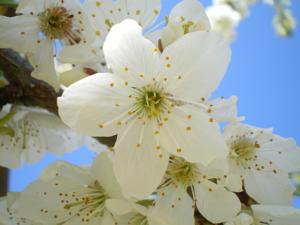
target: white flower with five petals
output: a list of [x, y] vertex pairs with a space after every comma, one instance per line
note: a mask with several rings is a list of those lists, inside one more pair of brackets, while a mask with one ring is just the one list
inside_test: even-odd
[[273, 134], [272, 133], [272, 129], [262, 129], [243, 124], [230, 124], [225, 129], [224, 136], [230, 149], [229, 157], [228, 159], [231, 171], [231, 173], [240, 175], [244, 177], [244, 183], [246, 191], [254, 200], [261, 204], [267, 204], [290, 205], [292, 201], [294, 189], [288, 177], [288, 173], [298, 171], [300, 170], [300, 151], [293, 139], [286, 139]]
[[98, 74], [84, 79], [70, 86], [58, 100], [59, 113], [63, 121], [77, 131], [92, 136], [110, 136], [118, 134], [118, 138], [115, 147], [114, 168], [117, 178], [121, 185], [124, 193], [140, 198], [146, 197], [153, 192], [160, 182], [165, 171], [169, 160], [168, 152], [183, 157], [189, 161], [202, 163], [206, 165], [217, 157], [223, 158], [227, 156], [228, 149], [219, 131], [218, 124], [206, 113], [207, 107], [196, 100], [208, 97], [219, 84], [227, 68], [230, 58], [230, 50], [227, 43], [217, 33], [195, 32], [187, 35], [165, 49], [162, 56], [153, 44], [142, 36], [142, 29], [135, 21], [127, 20], [113, 27], [104, 45], [104, 51], [108, 65], [112, 68], [113, 74]]
[[163, 219], [165, 217], [176, 218], [179, 224], [186, 224], [191, 225], [195, 224], [194, 219], [194, 211], [196, 206], [202, 216], [206, 218], [209, 221], [215, 223], [220, 223], [234, 218], [241, 209], [241, 204], [239, 198], [231, 191], [232, 187], [228, 185], [228, 182], [219, 182], [222, 180], [226, 181], [230, 176], [227, 176], [225, 171], [215, 168], [212, 163], [210, 166], [206, 167], [198, 163], [191, 163], [186, 161], [182, 158], [172, 156], [163, 181], [158, 190], [156, 206]]

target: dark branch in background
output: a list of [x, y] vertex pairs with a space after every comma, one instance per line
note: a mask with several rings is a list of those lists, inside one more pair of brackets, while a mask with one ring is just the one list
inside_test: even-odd
[[43, 108], [47, 110], [56, 114], [58, 110], [56, 100], [58, 95], [55, 91], [51, 86], [44, 82], [31, 77], [30, 75], [33, 69], [31, 65], [23, 58], [18, 54], [12, 50], [8, 49], [0, 49], [0, 67], [4, 74], [5, 78], [9, 81], [9, 85], [4, 87], [5, 88], [0, 88], [0, 107], [2, 107], [8, 103], [20, 102], [27, 106], [34, 106]]
[[6, 168], [0, 167], [0, 197], [5, 196], [7, 192], [8, 184], [8, 170]]

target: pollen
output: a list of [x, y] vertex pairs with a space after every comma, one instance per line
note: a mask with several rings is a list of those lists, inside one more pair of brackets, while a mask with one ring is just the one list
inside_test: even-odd
[[166, 67], [169, 69], [171, 68], [171, 64], [169, 63], [165, 65], [167, 66]]
[[125, 72], [128, 72], [130, 70], [128, 69], [130, 68], [126, 67], [124, 68]]
[[78, 33], [78, 29], [74, 30], [74, 15], [64, 7], [49, 7], [43, 12], [39, 14], [40, 29], [44, 34], [46, 37], [52, 40], [57, 39], [65, 39], [71, 42], [76, 42], [80, 41], [80, 34]]
[[104, 125], [103, 124], [99, 124], [99, 128], [104, 128]]
[[187, 127], [186, 128], [187, 131], [191, 131], [192, 129], [193, 128], [189, 126]]
[[96, 7], [100, 7], [101, 6], [101, 2], [100, 1], [96, 1]]
[[101, 34], [99, 30], [98, 30], [95, 32], [96, 36], [100, 36]]

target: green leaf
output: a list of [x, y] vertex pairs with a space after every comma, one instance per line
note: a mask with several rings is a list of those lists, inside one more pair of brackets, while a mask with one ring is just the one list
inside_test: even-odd
[[0, 0], [0, 6], [4, 6], [16, 8], [18, 4], [16, 1], [12, 0]]
[[10, 127], [0, 127], [0, 135], [4, 135], [12, 137], [14, 137], [15, 133], [15, 131]]
[[15, 114], [15, 112], [10, 112], [8, 113], [4, 116], [1, 118], [0, 119], [0, 126], [1, 126], [5, 125], [8, 121], [12, 119], [12, 118]]

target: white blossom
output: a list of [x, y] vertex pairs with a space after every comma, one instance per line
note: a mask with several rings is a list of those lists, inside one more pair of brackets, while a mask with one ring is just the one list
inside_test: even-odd
[[0, 225], [21, 225], [19, 224], [26, 225], [43, 225], [32, 221], [18, 216], [13, 208], [13, 206], [16, 202], [19, 196], [19, 193], [7, 193], [7, 197], [4, 197], [0, 198]]
[[[200, 213], [209, 221], [213, 223], [220, 223], [234, 218], [241, 208], [241, 204], [237, 196], [230, 191], [231, 185], [226, 186], [227, 182], [219, 182], [222, 180], [227, 180], [228, 177], [224, 171], [211, 167], [204, 167], [203, 165], [195, 163], [190, 163], [179, 157], [171, 157], [170, 162], [162, 183], [158, 190], [157, 203], [157, 209], [161, 212], [162, 217], [167, 216], [174, 218], [178, 221], [178, 224], [183, 224], [194, 225], [194, 208], [197, 207]], [[187, 193], [189, 189], [191, 196]]]
[[300, 153], [299, 149], [293, 139], [286, 139], [273, 134], [272, 133], [272, 129], [261, 129], [242, 124], [232, 124], [225, 128], [224, 136], [230, 149], [229, 158], [229, 163], [233, 174], [238, 174], [244, 177], [244, 182], [246, 191], [253, 199], [262, 204], [270, 204], [287, 205], [291, 204], [294, 190], [288, 177], [288, 172], [299, 171]]
[[62, 97], [58, 99], [59, 111], [62, 120], [71, 127], [81, 133], [92, 136], [110, 136], [118, 134], [117, 144], [114, 148], [115, 153], [114, 164], [116, 175], [125, 193], [140, 197], [148, 196], [157, 187], [166, 169], [168, 161], [168, 152], [184, 157], [189, 161], [200, 162], [207, 164], [217, 157], [225, 158], [227, 154], [227, 148], [219, 132], [217, 124], [206, 111], [208, 107], [197, 101], [203, 97], [210, 96], [211, 92], [217, 87], [225, 72], [230, 59], [230, 50], [227, 43], [217, 33], [195, 32], [185, 36], [170, 46], [160, 55], [158, 49], [148, 40], [142, 36], [142, 29], [133, 20], [127, 20], [113, 27], [107, 38], [104, 48], [106, 59], [114, 74], [97, 74], [79, 81], [67, 88]]
[[30, 61], [34, 68], [32, 76], [36, 78], [47, 82], [58, 90], [60, 86], [54, 64], [55, 46], [55, 40], [59, 40], [62, 47], [69, 45], [75, 45], [79, 42], [91, 41], [91, 37], [89, 37], [90, 30], [91, 28], [87, 18], [82, 10], [81, 6], [77, 0], [21, 0], [16, 11], [18, 15], [14, 17], [10, 17], [0, 16], [0, 27], [1, 31], [0, 38], [0, 47], [5, 48], [12, 48], [17, 51], [24, 53], [28, 56]]
[[205, 12], [204, 8], [200, 2], [196, 0], [183, 0], [174, 7], [166, 21], [167, 23], [166, 27], [162, 29], [161, 34], [161, 42], [163, 49], [186, 34], [191, 32], [200, 31], [210, 31], [210, 23], [208, 18]]
[[29, 107], [17, 106], [10, 107], [8, 104], [0, 113], [0, 118], [6, 118], [5, 125], [12, 132], [8, 135], [0, 135], [0, 165], [9, 168], [15, 168], [20, 166], [23, 161], [30, 163], [35, 163], [39, 161], [47, 151], [57, 154], [62, 154], [74, 150], [84, 144], [84, 137], [76, 133], [63, 124], [58, 117], [44, 110]]
[[252, 205], [250, 210], [245, 211], [242, 212], [233, 220], [224, 224], [225, 225], [284, 225], [297, 225], [299, 224], [300, 214], [300, 210], [289, 206], [267, 205]]
[[106, 70], [103, 66], [105, 63], [103, 52], [103, 44], [109, 31], [112, 27], [112, 26], [121, 22], [125, 19], [132, 19], [136, 21], [146, 30], [155, 22], [159, 15], [161, 7], [161, 0], [116, 0], [118, 1], [110, 0], [103, 1], [93, 0], [84, 1], [83, 6], [84, 11], [88, 12], [87, 15], [92, 23], [93, 29], [92, 33], [94, 41], [91, 43], [83, 43], [79, 45], [69, 47], [63, 50], [60, 59], [61, 61], [71, 63], [88, 66], [98, 71], [104, 72]]
[[206, 11], [207, 14], [210, 19], [212, 26], [212, 30], [218, 32], [222, 34], [227, 38], [232, 41], [235, 37], [235, 30], [236, 28], [239, 24], [241, 20], [241, 16], [237, 11], [233, 10], [230, 6], [221, 4], [217, 4], [207, 8]]
[[117, 199], [122, 198], [121, 190], [114, 176], [112, 169], [112, 164], [110, 159], [106, 152], [102, 152], [95, 160], [90, 169], [85, 169], [63, 162], [57, 162], [49, 166], [43, 173], [39, 179], [34, 182], [23, 191], [18, 201], [18, 206], [15, 211], [21, 216], [39, 222], [47, 224], [97, 224], [114, 225], [117, 221], [107, 209], [105, 205], [107, 200], [111, 198]]
[[137, 225], [142, 225], [140, 224], [149, 225], [182, 225], [181, 221], [178, 221], [176, 217], [165, 215], [163, 213], [158, 207], [154, 206], [153, 207], [155, 200], [144, 200], [144, 203], [140, 204], [135, 203], [131, 201], [127, 201], [118, 199], [109, 199], [106, 203], [106, 207], [115, 215], [119, 215], [124, 224]]

